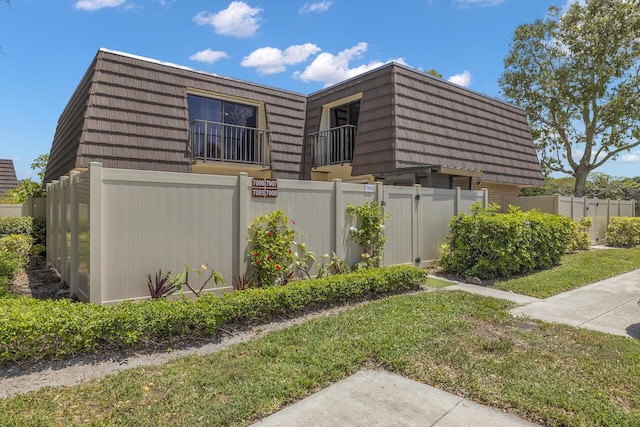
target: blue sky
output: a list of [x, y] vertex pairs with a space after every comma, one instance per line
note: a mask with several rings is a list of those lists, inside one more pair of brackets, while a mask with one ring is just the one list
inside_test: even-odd
[[[49, 151], [59, 116], [100, 46], [227, 76], [307, 94], [392, 60], [423, 70], [434, 68], [446, 79], [494, 97], [499, 96], [498, 79], [503, 71], [503, 61], [517, 26], [544, 17], [550, 5], [565, 7], [568, 0], [400, 0], [396, 2], [351, 0], [316, 1], [212, 0], [12, 0], [10, 6], [0, 2], [0, 158], [13, 159], [19, 179], [36, 176], [29, 166], [34, 157]], [[640, 149], [598, 170], [616, 176], [640, 176]]]

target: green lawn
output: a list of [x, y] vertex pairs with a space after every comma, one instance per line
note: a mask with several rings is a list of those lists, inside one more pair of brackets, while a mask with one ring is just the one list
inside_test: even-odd
[[605, 249], [564, 255], [560, 265], [548, 270], [541, 271], [522, 277], [497, 281], [492, 287], [499, 289], [539, 298], [544, 298], [620, 274], [640, 268], [640, 248], [632, 249]]
[[507, 313], [512, 303], [460, 292], [428, 292], [394, 297], [361, 306], [334, 316], [316, 319], [269, 335], [257, 341], [234, 346], [224, 351], [203, 357], [187, 357], [162, 366], [133, 369], [79, 387], [48, 389], [0, 401], [0, 425], [22, 426], [45, 425], [65, 426], [82, 424], [147, 426], [246, 425], [365, 367], [380, 367], [544, 424], [573, 426], [588, 425], [640, 425], [640, 341], [586, 330], [513, 318]]

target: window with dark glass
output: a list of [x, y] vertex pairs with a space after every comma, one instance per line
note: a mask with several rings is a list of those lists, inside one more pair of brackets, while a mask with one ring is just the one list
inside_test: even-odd
[[347, 125], [357, 126], [359, 117], [360, 107], [360, 100], [358, 100], [353, 102], [336, 107], [330, 110], [330, 127], [334, 128]]
[[251, 162], [255, 160], [257, 129], [257, 107], [229, 101], [193, 95], [188, 95], [188, 108], [193, 154], [195, 158], [229, 160]]
[[351, 102], [330, 109], [330, 126], [327, 151], [329, 165], [330, 164], [349, 162], [353, 160], [353, 155], [355, 139], [359, 117], [360, 109], [360, 100]]

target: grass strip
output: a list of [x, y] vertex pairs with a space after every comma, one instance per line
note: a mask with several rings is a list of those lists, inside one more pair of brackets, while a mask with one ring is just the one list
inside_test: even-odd
[[597, 250], [568, 254], [563, 257], [560, 265], [547, 270], [540, 271], [521, 277], [497, 281], [493, 286], [494, 288], [539, 298], [545, 298], [592, 283], [640, 268], [640, 248], [632, 249], [617, 249]]
[[565, 426], [598, 425], [605, 426], [640, 425], [640, 342], [592, 331], [514, 318], [505, 310], [513, 305], [505, 301], [458, 292], [431, 292], [394, 297], [368, 304], [328, 318], [320, 318], [271, 334], [257, 341], [238, 345], [208, 356], [183, 358], [162, 366], [133, 369], [77, 387], [46, 389], [0, 401], [0, 425], [22, 426], [116, 425], [145, 426], [246, 425], [349, 375], [364, 367], [379, 366], [411, 378], [546, 425]]

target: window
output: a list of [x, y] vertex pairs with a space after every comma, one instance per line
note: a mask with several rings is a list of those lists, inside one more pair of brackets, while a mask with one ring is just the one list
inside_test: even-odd
[[188, 94], [187, 96], [191, 139], [193, 154], [195, 158], [227, 160], [249, 162], [254, 162], [255, 158], [257, 139], [257, 107], [226, 100], [217, 99]]
[[330, 109], [330, 127], [333, 128], [349, 125], [356, 126], [358, 125], [359, 114], [360, 110], [360, 100], [359, 100]]
[[349, 162], [353, 160], [353, 154], [360, 109], [360, 100], [356, 100], [330, 109], [330, 122], [328, 156], [328, 162], [331, 164]]

